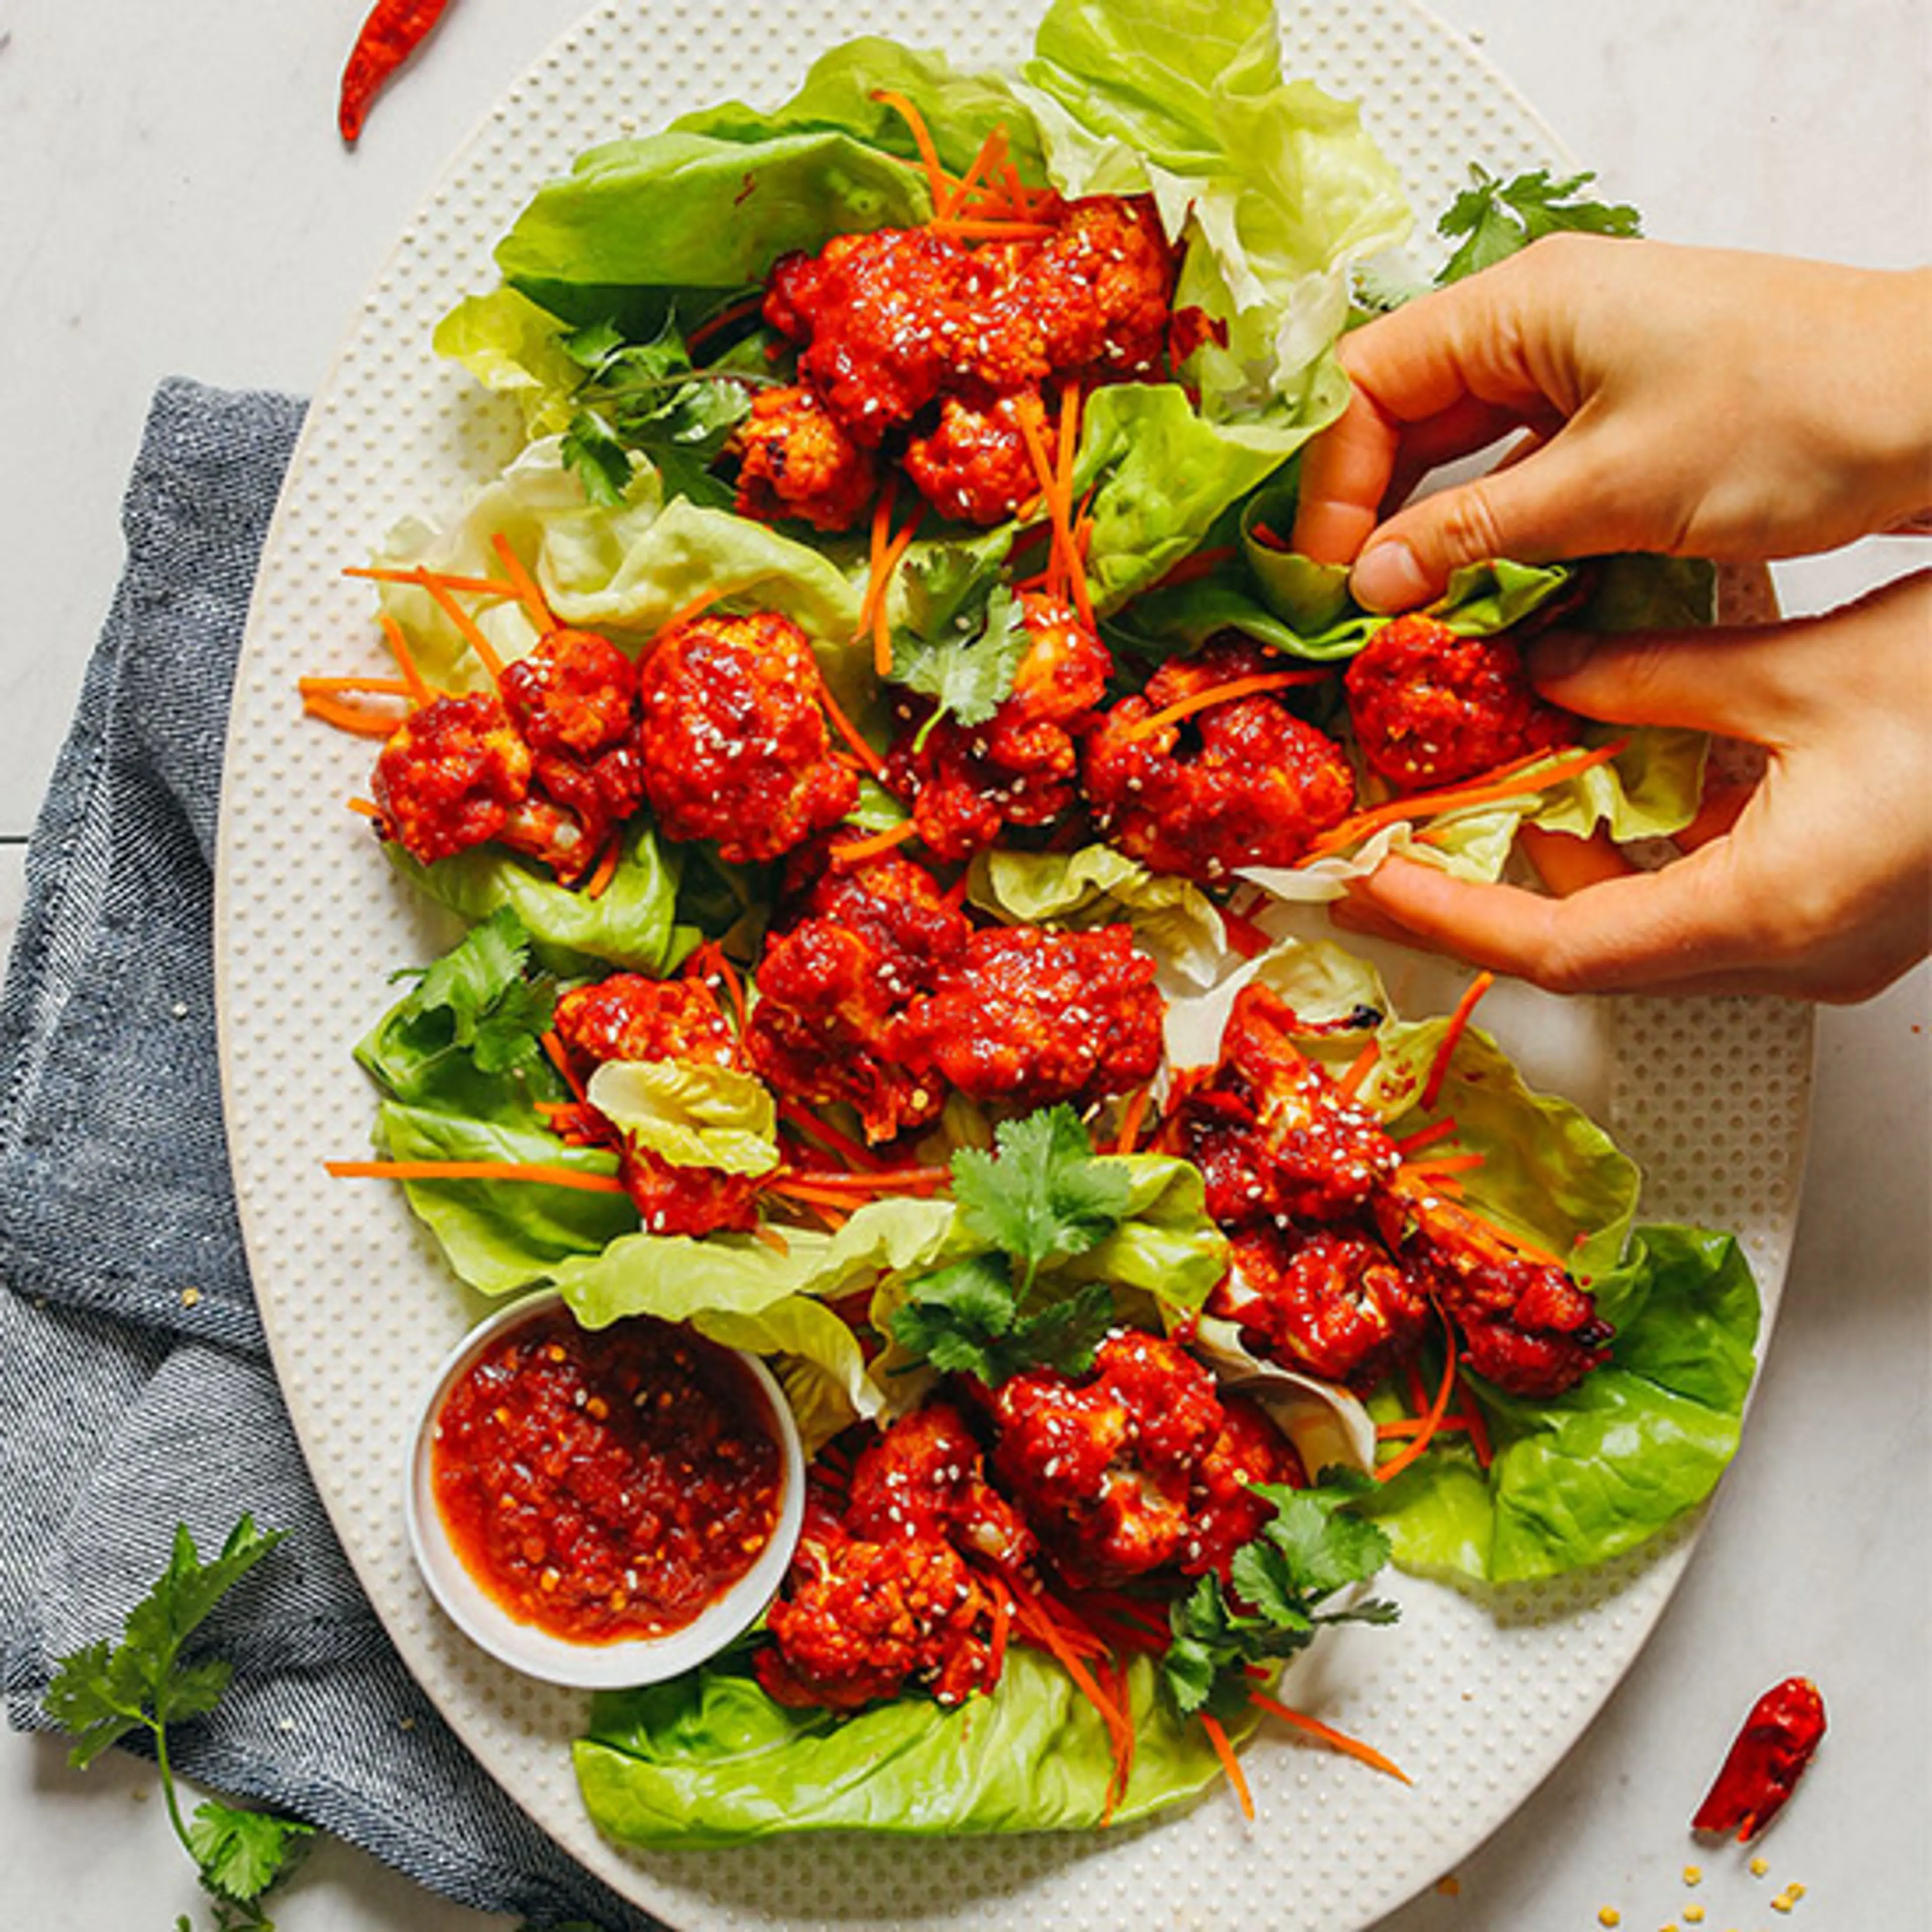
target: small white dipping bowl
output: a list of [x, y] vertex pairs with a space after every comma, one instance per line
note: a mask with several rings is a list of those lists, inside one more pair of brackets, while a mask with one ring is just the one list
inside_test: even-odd
[[556, 1636], [512, 1616], [476, 1580], [452, 1545], [431, 1484], [431, 1450], [437, 1422], [449, 1393], [484, 1352], [506, 1332], [562, 1305], [561, 1294], [548, 1290], [520, 1298], [490, 1316], [467, 1335], [437, 1370], [416, 1429], [404, 1501], [408, 1534], [421, 1572], [442, 1608], [465, 1634], [493, 1657], [520, 1672], [553, 1683], [589, 1689], [620, 1688], [668, 1678], [698, 1666], [725, 1648], [757, 1619], [782, 1583], [802, 1527], [805, 1496], [804, 1458], [795, 1419], [776, 1378], [756, 1354], [732, 1349], [763, 1392], [782, 1452], [779, 1510], [773, 1534], [752, 1567], [690, 1623], [672, 1632], [608, 1642], [575, 1641]]

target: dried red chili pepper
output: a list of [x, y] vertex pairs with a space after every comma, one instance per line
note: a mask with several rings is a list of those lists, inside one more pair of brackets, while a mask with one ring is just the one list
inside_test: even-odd
[[1749, 1842], [1777, 1813], [1790, 1796], [1826, 1729], [1825, 1708], [1817, 1689], [1808, 1679], [1793, 1676], [1766, 1693], [1754, 1706], [1732, 1746], [1722, 1767], [1691, 1824], [1696, 1831], [1736, 1834], [1739, 1842]]
[[368, 111], [376, 94], [424, 40], [445, 10], [449, 0], [376, 0], [362, 26], [343, 74], [338, 115], [339, 128], [344, 141], [353, 144], [358, 136]]

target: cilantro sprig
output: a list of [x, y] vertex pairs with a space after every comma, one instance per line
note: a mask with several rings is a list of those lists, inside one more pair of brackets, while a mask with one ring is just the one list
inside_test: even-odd
[[404, 968], [394, 976], [416, 979], [417, 986], [392, 1016], [391, 1030], [427, 1063], [455, 1051], [468, 1054], [482, 1072], [503, 1074], [536, 1058], [553, 1015], [554, 987], [528, 976], [530, 938], [513, 908], [503, 904], [467, 932], [460, 943], [427, 968]]
[[1010, 590], [1002, 585], [992, 590], [982, 604], [960, 616], [952, 634], [930, 638], [906, 628], [895, 634], [892, 681], [932, 700], [934, 709], [921, 728], [915, 748], [942, 716], [970, 728], [989, 721], [1014, 688], [1016, 675], [1032, 640], [1022, 620], [1022, 606]]
[[314, 1828], [285, 1817], [206, 1800], [184, 1819], [169, 1753], [170, 1726], [213, 1710], [231, 1681], [232, 1666], [221, 1658], [184, 1655], [189, 1641], [226, 1594], [282, 1540], [282, 1532], [262, 1531], [244, 1514], [215, 1557], [204, 1564], [187, 1527], [177, 1526], [166, 1570], [128, 1616], [118, 1642], [101, 1640], [61, 1660], [46, 1696], [47, 1712], [75, 1738], [69, 1762], [84, 1769], [106, 1750], [139, 1730], [152, 1738], [170, 1826], [193, 1861], [214, 1905], [218, 1932], [273, 1932], [262, 1898], [286, 1873], [298, 1845]]
[[670, 322], [647, 344], [631, 343], [611, 324], [594, 324], [560, 337], [563, 350], [586, 373], [574, 397], [577, 410], [562, 439], [560, 453], [566, 466], [577, 473], [591, 502], [608, 508], [621, 503], [632, 479], [635, 458], [642, 455], [662, 475], [668, 492], [716, 507], [730, 507], [734, 492], [710, 470], [734, 428], [750, 410], [752, 388], [772, 380], [760, 371], [727, 367], [698, 368], [692, 364], [684, 337]]
[[1628, 237], [1640, 233], [1641, 220], [1636, 208], [1581, 197], [1580, 192], [1597, 178], [1590, 170], [1557, 179], [1544, 168], [1504, 179], [1472, 164], [1471, 185], [1459, 194], [1438, 223], [1438, 232], [1446, 239], [1463, 238], [1436, 277], [1438, 286], [1460, 280], [1519, 251], [1545, 236], [1563, 230]]
[[1170, 1607], [1172, 1641], [1162, 1662], [1163, 1679], [1177, 1706], [1185, 1714], [1203, 1710], [1224, 1720], [1245, 1709], [1251, 1683], [1248, 1666], [1281, 1662], [1307, 1647], [1322, 1628], [1350, 1622], [1385, 1626], [1399, 1619], [1399, 1608], [1388, 1600], [1373, 1598], [1339, 1609], [1323, 1607], [1340, 1591], [1375, 1576], [1390, 1558], [1390, 1540], [1378, 1526], [1350, 1513], [1352, 1503], [1374, 1489], [1372, 1480], [1352, 1472], [1333, 1468], [1310, 1488], [1257, 1484], [1254, 1492], [1274, 1506], [1275, 1514], [1231, 1561], [1228, 1588], [1210, 1573]]
[[1103, 1281], [1056, 1293], [1041, 1277], [1052, 1264], [1090, 1251], [1118, 1227], [1128, 1214], [1132, 1184], [1119, 1163], [1095, 1157], [1086, 1130], [1072, 1109], [1062, 1105], [1001, 1124], [996, 1131], [996, 1154], [962, 1148], [952, 1157], [954, 1192], [963, 1228], [992, 1246], [916, 1280], [889, 1325], [899, 1346], [944, 1372], [973, 1374], [993, 1387], [1024, 1369], [1040, 1365], [1074, 1375], [1087, 1370], [1114, 1317], [1112, 1292]]

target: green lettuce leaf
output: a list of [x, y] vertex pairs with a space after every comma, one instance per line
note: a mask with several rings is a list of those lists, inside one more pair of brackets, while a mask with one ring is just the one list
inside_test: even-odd
[[594, 1070], [586, 1096], [592, 1106], [618, 1127], [629, 1142], [675, 1166], [708, 1168], [737, 1175], [756, 1176], [771, 1172], [780, 1162], [776, 1103], [769, 1089], [755, 1077], [730, 1067], [686, 1060], [607, 1061]]
[[[1025, 1647], [1012, 1648], [997, 1689], [948, 1710], [917, 1696], [872, 1705], [854, 1714], [786, 1708], [765, 1696], [740, 1657], [659, 1685], [597, 1697], [588, 1735], [575, 1746], [576, 1768], [586, 1804], [600, 1831], [619, 1843], [655, 1850], [716, 1849], [784, 1832], [852, 1829], [923, 1834], [1086, 1829], [1102, 1822], [1113, 1766], [1111, 1742], [1100, 1715], [1057, 1664]], [[1211, 1786], [1222, 1773], [1202, 1727], [1179, 1718], [1159, 1689], [1147, 1659], [1135, 1658], [1127, 1672], [1136, 1741], [1132, 1777], [1112, 1818], [1118, 1828]], [[1252, 1718], [1228, 1726], [1238, 1739], [1252, 1729]]]
[[394, 868], [424, 894], [474, 924], [506, 904], [514, 910], [531, 938], [532, 953], [547, 969], [562, 976], [590, 976], [614, 966], [661, 977], [676, 968], [705, 935], [678, 919], [680, 858], [676, 848], [661, 843], [646, 818], [633, 819], [626, 834], [624, 854], [604, 892], [596, 898], [563, 886], [543, 867], [499, 847], [486, 844], [424, 866], [391, 841], [382, 848]]
[[[410, 1208], [434, 1235], [458, 1279], [486, 1295], [501, 1296], [548, 1280], [568, 1258], [597, 1253], [638, 1225], [637, 1210], [627, 1196], [518, 1180], [515, 1182], [436, 1179], [403, 1183]], [[376, 1141], [394, 1160], [486, 1160], [540, 1164], [608, 1176], [616, 1173], [616, 1157], [606, 1151], [566, 1146], [532, 1114], [525, 1125], [387, 1101], [379, 1109]]]

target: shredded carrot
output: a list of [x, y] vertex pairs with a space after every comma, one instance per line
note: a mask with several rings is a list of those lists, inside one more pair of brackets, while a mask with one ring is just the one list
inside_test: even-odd
[[1244, 1816], [1252, 1822], [1256, 1814], [1252, 1795], [1239, 1761], [1222, 1725], [1210, 1714], [1203, 1712], [1199, 1720], [1236, 1794]]
[[346, 800], [347, 807], [351, 812], [380, 824], [384, 820], [384, 814], [380, 808], [372, 801], [357, 796]]
[[1070, 388], [1063, 396], [1057, 435], [1060, 466], [1049, 456], [1041, 434], [1026, 416], [1016, 417], [1052, 526], [1052, 560], [1048, 572], [1049, 584], [1057, 590], [1063, 587], [1089, 630], [1094, 627], [1094, 614], [1073, 538], [1071, 480], [1071, 422], [1078, 407], [1077, 392]]
[[873, 603], [870, 621], [874, 672], [881, 679], [890, 675], [893, 661], [888, 595], [892, 578], [915, 533], [918, 524], [916, 518], [890, 542], [881, 560], [877, 596]]
[[546, 1030], [540, 1037], [541, 1043], [548, 1058], [578, 1102], [583, 1103], [587, 1098], [585, 1087], [572, 1066], [568, 1053], [559, 1035], [553, 1029]]
[[1181, 559], [1152, 587], [1156, 590], [1180, 587], [1209, 574], [1236, 554], [1230, 546], [1216, 546], [1200, 549]]
[[698, 948], [686, 963], [685, 976], [696, 973], [708, 976], [714, 975], [722, 982], [740, 1034], [745, 1030], [749, 1012], [743, 983], [735, 967], [718, 942], [710, 940]]
[[1412, 1358], [1404, 1364], [1408, 1388], [1408, 1399], [1412, 1407], [1419, 1416], [1427, 1412], [1430, 1399], [1417, 1363]]
[[1590, 751], [1552, 756], [1545, 752], [1502, 766], [1478, 780], [1436, 792], [1410, 794], [1354, 814], [1312, 844], [1303, 862], [1342, 850], [1387, 826], [1404, 820], [1474, 808], [1529, 794], [1577, 776], [1613, 759], [1628, 747], [1628, 740], [1621, 739]]
[[[1014, 1618], [1018, 1627], [1057, 1660], [1099, 1714], [1113, 1744], [1117, 1783], [1124, 1788], [1124, 1778], [1119, 1767], [1131, 1762], [1133, 1739], [1131, 1720], [1082, 1661], [1082, 1648], [1090, 1655], [1106, 1655], [1105, 1647], [1084, 1625], [1072, 1634], [1048, 1606], [1046, 1601], [1016, 1584], [1012, 1586]], [[1114, 1799], [1112, 1790], [1103, 1820], [1111, 1816]]]
[[1204, 710], [1249, 696], [1320, 682], [1331, 674], [1325, 667], [1312, 667], [1308, 670], [1252, 674], [1201, 690], [1130, 724], [1121, 735], [1126, 742], [1142, 739]]
[[1034, 213], [1032, 199], [1013, 164], [1008, 159], [1000, 163], [1000, 174], [1009, 200], [1021, 221], [1030, 220]]
[[614, 878], [622, 857], [622, 839], [619, 835], [609, 838], [596, 864], [585, 880], [583, 889], [586, 897], [593, 901], [601, 898]]
[[778, 1106], [778, 1114], [801, 1132], [818, 1142], [828, 1150], [842, 1155], [855, 1167], [875, 1172], [883, 1170], [887, 1164], [881, 1156], [795, 1101], [782, 1099]]
[[850, 747], [860, 764], [876, 779], [884, 781], [884, 760], [860, 733], [836, 700], [821, 672], [820, 698], [830, 722], [836, 734]]
[[1289, 1707], [1265, 1692], [1256, 1690], [1250, 1692], [1250, 1701], [1255, 1707], [1309, 1733], [1346, 1754], [1404, 1783], [1413, 1782], [1395, 1763], [1377, 1750], [1318, 1719]]
[[1258, 522], [1253, 526], [1250, 535], [1264, 548], [1282, 552], [1288, 552], [1291, 548], [1290, 544], [1268, 525]]
[[1407, 1162], [1411, 1172], [1434, 1180], [1446, 1174], [1473, 1170], [1486, 1164], [1486, 1156], [1479, 1152], [1472, 1151], [1448, 1154], [1428, 1160]]
[[760, 1222], [751, 1230], [754, 1239], [782, 1257], [789, 1256], [790, 1244], [779, 1230]]
[[345, 733], [361, 736], [387, 739], [396, 733], [402, 720], [392, 712], [366, 710], [326, 692], [305, 687], [300, 692], [304, 710], [309, 715]]
[[[983, 205], [988, 199], [986, 191], [981, 185], [982, 178], [991, 178], [1005, 156], [1006, 139], [1004, 128], [996, 125], [987, 135], [966, 172], [938, 206], [936, 213], [942, 218], [952, 218], [963, 213], [969, 200], [978, 194]], [[977, 212], [991, 212], [983, 206]]]
[[1423, 1454], [1440, 1427], [1456, 1382], [1456, 1340], [1445, 1319], [1445, 1371], [1439, 1389], [1425, 1417], [1426, 1426], [1420, 1430], [1408, 1444], [1388, 1463], [1379, 1466], [1374, 1472], [1378, 1481], [1391, 1481]]
[[392, 1161], [332, 1161], [323, 1163], [327, 1172], [338, 1178], [375, 1178], [400, 1180], [499, 1180], [536, 1182], [586, 1191], [623, 1193], [624, 1184], [616, 1175], [554, 1165], [488, 1160], [398, 1160]]
[[941, 166], [929, 129], [916, 106], [903, 94], [891, 90], [876, 89], [870, 98], [896, 111], [906, 122], [921, 158], [935, 208], [944, 206], [952, 182]]
[[934, 219], [927, 226], [934, 233], [963, 240], [979, 239], [1016, 240], [1050, 238], [1060, 232], [1053, 224], [1024, 220], [940, 218]]
[[346, 566], [342, 574], [350, 578], [428, 589], [433, 582], [455, 592], [511, 598], [517, 595], [514, 585], [493, 578], [429, 572], [424, 566]]
[[1444, 1138], [1452, 1138], [1458, 1130], [1458, 1123], [1450, 1115], [1394, 1141], [1392, 1144], [1407, 1159], [1412, 1158], [1414, 1154]]
[[987, 1579], [993, 1610], [987, 1676], [988, 1682], [997, 1683], [1003, 1671], [1010, 1629], [1012, 1606], [1011, 1594], [1002, 1580], [996, 1577]]
[[764, 292], [761, 290], [726, 306], [694, 327], [686, 338], [686, 350], [694, 355], [701, 344], [722, 330], [761, 310], [765, 298]]
[[658, 644], [698, 618], [717, 602], [722, 592], [712, 590], [701, 593], [681, 607], [653, 632], [644, 656]]
[[500, 657], [474, 619], [460, 605], [446, 580], [418, 568], [411, 580], [428, 591], [467, 642], [493, 682], [500, 681], [504, 668]]
[[502, 532], [493, 532], [491, 543], [518, 598], [541, 636], [547, 636], [559, 627], [533, 575], [519, 558]]
[[359, 676], [311, 676], [298, 680], [298, 688], [302, 692], [358, 694], [388, 696], [411, 696], [411, 686], [404, 679]]
[[1132, 1096], [1124, 1112], [1114, 1150], [1118, 1154], [1126, 1154], [1133, 1152], [1151, 1096], [1151, 1082], [1142, 1085]]
[[1438, 1102], [1456, 1046], [1468, 1025], [1476, 1005], [1494, 983], [1494, 974], [1486, 970], [1479, 973], [1466, 989], [1449, 1019], [1420, 1096], [1419, 1105], [1424, 1112], [1432, 1111]]
[[914, 839], [917, 836], [916, 822], [910, 818], [902, 820], [886, 830], [858, 840], [841, 843], [832, 849], [831, 859], [833, 866], [843, 867], [858, 864]]
[[428, 704], [434, 694], [416, 662], [407, 637], [399, 622], [387, 610], [380, 613], [380, 619], [393, 656], [417, 705]]
[[1079, 526], [1084, 520], [1076, 511], [1073, 494], [1082, 399], [1078, 384], [1071, 385], [1061, 394], [1058, 428], [1058, 461], [1056, 476], [1066, 533], [1066, 563], [1069, 591], [1083, 624], [1090, 632], [1097, 629], [1084, 572], [1084, 546]]
[[1382, 1050], [1378, 1036], [1372, 1036], [1343, 1072], [1336, 1083], [1340, 1090], [1352, 1100], [1356, 1096], [1361, 1086], [1379, 1062]]
[[940, 1166], [920, 1166], [890, 1168], [881, 1167], [867, 1171], [832, 1170], [796, 1171], [784, 1176], [788, 1182], [840, 1190], [911, 1190], [950, 1185], [952, 1178], [950, 1167]]

